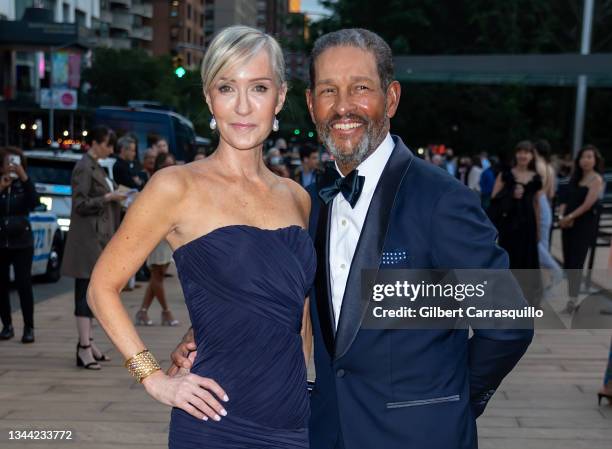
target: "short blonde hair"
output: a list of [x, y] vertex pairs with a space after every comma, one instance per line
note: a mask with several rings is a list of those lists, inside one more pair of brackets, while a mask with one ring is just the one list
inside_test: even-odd
[[201, 74], [204, 94], [206, 94], [211, 86], [223, 71], [239, 63], [244, 63], [254, 56], [264, 47], [268, 52], [278, 87], [285, 83], [285, 64], [282, 51], [278, 43], [272, 36], [251, 27], [238, 25], [223, 29], [212, 41], [202, 61]]

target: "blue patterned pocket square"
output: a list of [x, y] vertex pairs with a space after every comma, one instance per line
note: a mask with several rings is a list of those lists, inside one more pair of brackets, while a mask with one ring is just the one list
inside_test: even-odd
[[381, 264], [384, 265], [395, 265], [400, 264], [407, 261], [409, 257], [406, 250], [396, 250], [394, 251], [386, 251], [382, 253], [382, 257]]

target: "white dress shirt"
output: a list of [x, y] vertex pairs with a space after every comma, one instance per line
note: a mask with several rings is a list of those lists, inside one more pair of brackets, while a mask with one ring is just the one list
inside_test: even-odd
[[[387, 134], [380, 146], [365, 160], [357, 167], [359, 176], [365, 176], [365, 180], [361, 194], [353, 209], [350, 204], [340, 192], [334, 199], [332, 205], [330, 229], [329, 252], [330, 280], [335, 326], [338, 325], [343, 298], [352, 261], [365, 219], [376, 187], [395, 145], [391, 135]], [[336, 164], [336, 170], [340, 172]]]

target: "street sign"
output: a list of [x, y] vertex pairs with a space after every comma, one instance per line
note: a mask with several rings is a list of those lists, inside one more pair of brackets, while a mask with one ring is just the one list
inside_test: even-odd
[[[77, 110], [77, 91], [73, 89], [53, 88], [53, 109], [73, 110]], [[51, 109], [50, 93], [50, 89], [40, 89], [40, 106], [44, 109]]]

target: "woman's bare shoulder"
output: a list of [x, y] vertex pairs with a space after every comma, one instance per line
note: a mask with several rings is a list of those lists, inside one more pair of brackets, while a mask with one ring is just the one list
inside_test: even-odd
[[291, 179], [287, 178], [283, 178], [279, 177], [285, 188], [289, 191], [293, 198], [298, 204], [303, 214], [307, 220], [310, 213], [311, 205], [311, 199], [309, 193], [297, 182]]

